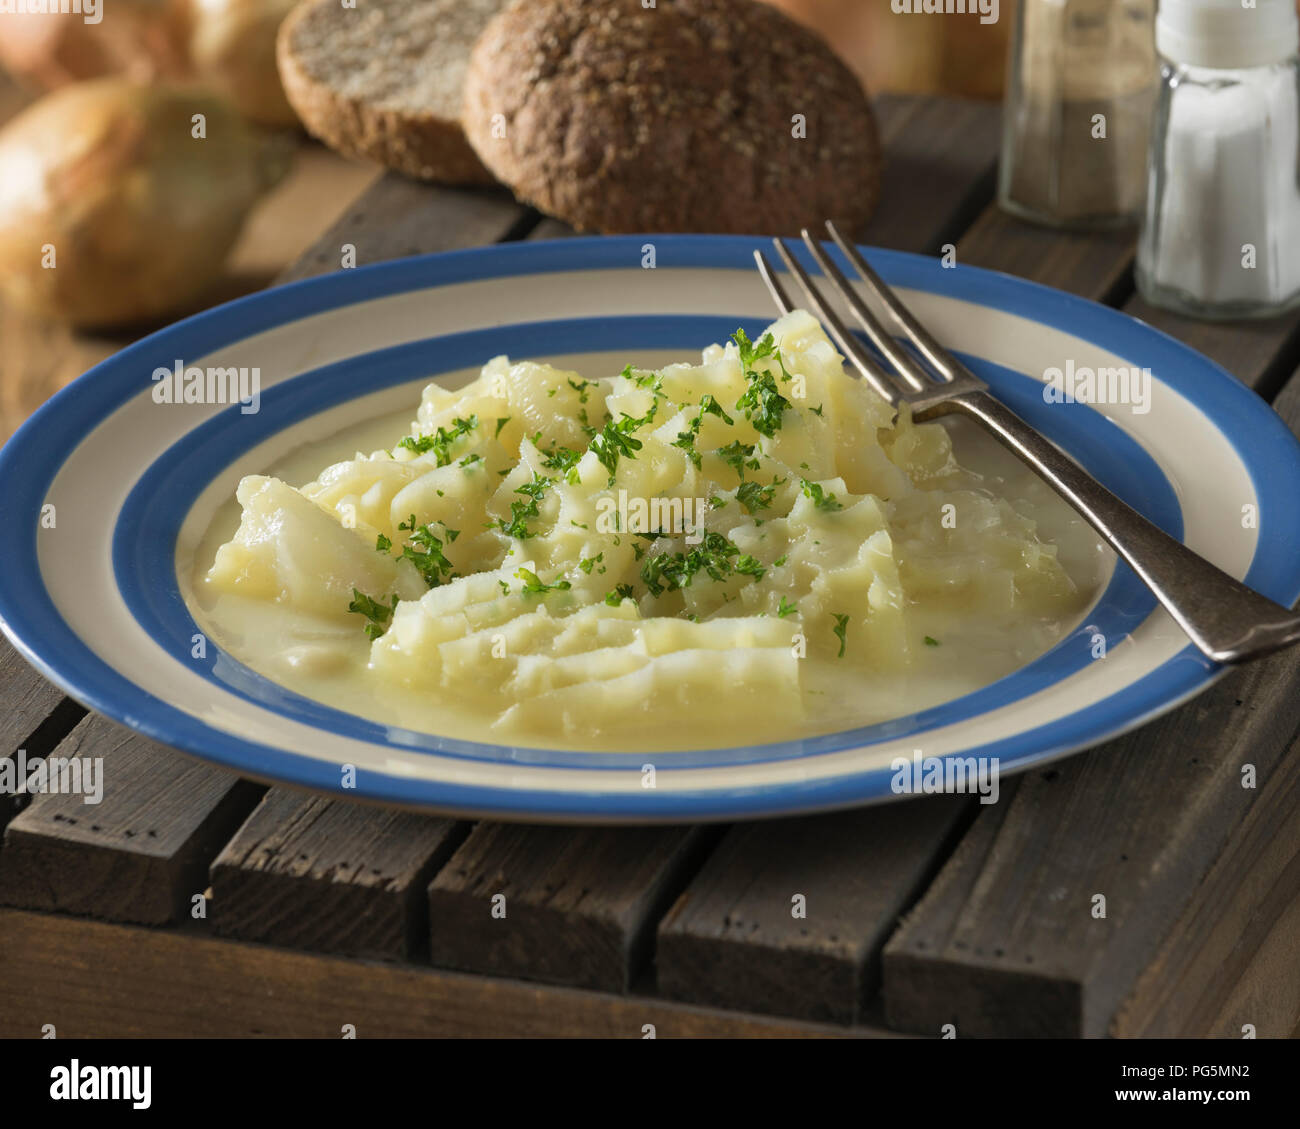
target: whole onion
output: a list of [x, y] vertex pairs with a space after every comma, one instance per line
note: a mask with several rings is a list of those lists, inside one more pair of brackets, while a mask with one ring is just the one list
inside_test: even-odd
[[188, 0], [187, 20], [189, 50], [195, 70], [203, 81], [230, 99], [247, 119], [268, 126], [291, 126], [299, 123], [283, 92], [276, 63], [276, 37], [279, 25], [295, 4], [295, 0]]
[[[218, 274], [253, 202], [288, 168], [285, 140], [262, 137], [226, 101], [203, 90], [106, 78], [69, 85], [37, 101], [0, 130], [0, 288], [18, 307], [86, 326], [100, 327], [152, 320], [191, 305]], [[195, 138], [194, 116], [203, 114], [206, 137]]]
[[24, 85], [43, 90], [54, 89], [72, 82], [116, 73], [139, 80], [183, 77], [188, 68], [179, 0], [101, 0], [99, 22], [89, 23], [79, 13], [12, 12], [0, 16], [0, 66]]

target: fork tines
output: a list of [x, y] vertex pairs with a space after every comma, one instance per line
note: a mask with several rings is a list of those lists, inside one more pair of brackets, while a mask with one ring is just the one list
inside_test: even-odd
[[[887, 329], [824, 248], [805, 228], [801, 233], [803, 241], [821, 271], [893, 371], [886, 369], [851, 331], [833, 305], [824, 296], [782, 238], [773, 241], [780, 258], [843, 353], [868, 383], [891, 404], [934, 394], [955, 393], [957, 389], [943, 387], [959, 382], [963, 387], [984, 386], [938, 343], [882, 280], [858, 250], [829, 220], [825, 226], [835, 243], [858, 274], [868, 291], [889, 313], [891, 318], [930, 368], [921, 364]], [[762, 251], [754, 251], [761, 276], [781, 313], [788, 313], [795, 307]]]

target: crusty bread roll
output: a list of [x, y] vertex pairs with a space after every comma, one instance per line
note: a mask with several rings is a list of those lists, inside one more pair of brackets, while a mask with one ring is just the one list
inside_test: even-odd
[[788, 233], [834, 218], [848, 231], [859, 230], [874, 209], [879, 187], [879, 142], [871, 107], [857, 79], [820, 38], [774, 9], [751, 0], [659, 0], [653, 9], [633, 0], [519, 0], [489, 23], [474, 50], [465, 84], [464, 131], [485, 165], [523, 199], [581, 229], [598, 231]]
[[276, 57], [287, 98], [310, 133], [341, 153], [371, 159], [412, 177], [449, 184], [491, 183], [492, 178], [467, 143], [459, 119], [464, 75], [471, 48], [485, 24], [504, 7], [507, 0], [368, 0], [346, 8], [337, 0], [307, 0], [292, 11], [280, 27]]

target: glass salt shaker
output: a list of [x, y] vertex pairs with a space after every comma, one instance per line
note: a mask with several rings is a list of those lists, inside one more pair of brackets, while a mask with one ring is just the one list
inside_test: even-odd
[[1139, 242], [1136, 273], [1138, 289], [1146, 301], [1196, 318], [1271, 317], [1300, 303], [1300, 57], [1300, 28], [1293, 0], [1257, 0], [1248, 8], [1239, 0], [1162, 0], [1155, 32], [1162, 77], [1153, 124], [1149, 162], [1149, 193]]
[[1144, 199], [1149, 128], [1158, 75], [1153, 32], [1155, 0], [1018, 0], [1010, 49], [998, 198], [1001, 207], [1017, 217], [1057, 227], [1090, 228], [1120, 226], [1138, 221]]

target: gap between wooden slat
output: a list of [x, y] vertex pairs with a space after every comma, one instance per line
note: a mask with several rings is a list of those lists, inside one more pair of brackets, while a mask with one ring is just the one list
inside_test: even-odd
[[[15, 777], [19, 770], [18, 752], [22, 751], [28, 760], [47, 757], [87, 713], [84, 707], [64, 695], [30, 666], [5, 637], [0, 636], [0, 700], [6, 704], [0, 716], [0, 758], [12, 759]], [[23, 791], [0, 793], [0, 832], [30, 801], [31, 797]]]
[[333, 800], [306, 792], [276, 787], [271, 789], [214, 861], [210, 873], [213, 895], [212, 922], [219, 935], [307, 950], [394, 960], [417, 960], [427, 956], [426, 889], [429, 879], [468, 834], [469, 826], [448, 819]]
[[21, 908], [49, 910], [145, 924], [172, 924], [194, 911], [207, 884], [207, 863], [261, 796], [261, 787], [165, 748], [96, 714], [86, 716], [54, 751], [54, 757], [95, 764], [100, 796], [63, 792], [42, 792], [8, 824], [0, 857], [0, 903]]

